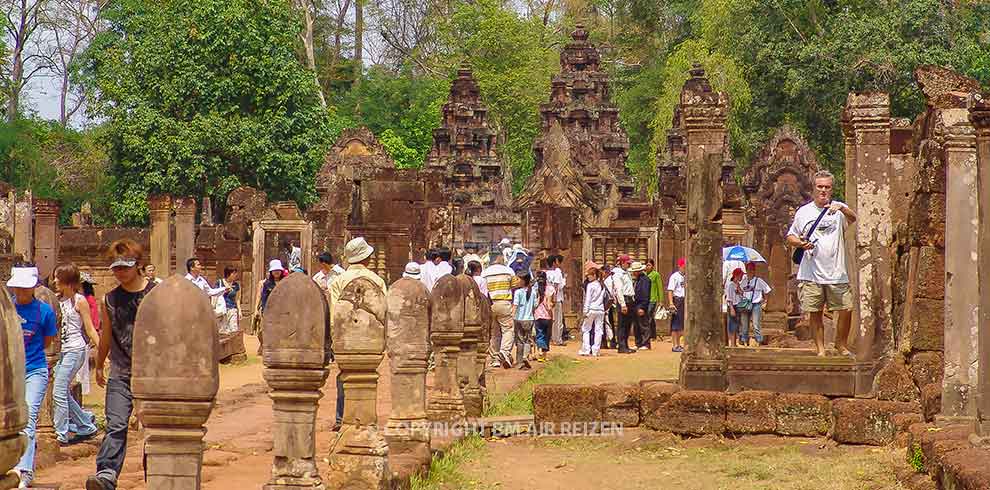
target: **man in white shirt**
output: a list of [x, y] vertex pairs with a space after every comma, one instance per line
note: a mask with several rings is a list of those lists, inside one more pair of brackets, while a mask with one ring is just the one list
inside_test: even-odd
[[857, 220], [857, 215], [845, 203], [831, 200], [834, 178], [828, 171], [820, 171], [815, 175], [813, 201], [798, 209], [786, 240], [788, 245], [805, 250], [796, 278], [799, 282], [799, 298], [802, 310], [809, 313], [818, 356], [826, 355], [824, 339], [823, 308], [827, 306], [830, 311], [837, 312], [835, 348], [842, 355], [850, 355], [847, 345], [851, 319], [852, 297], [845, 261], [844, 228]]
[[614, 281], [617, 288], [618, 295], [615, 300], [620, 304], [619, 324], [616, 334], [616, 339], [618, 343], [618, 353], [626, 354], [638, 352], [628, 347], [628, 337], [635, 318], [636, 313], [630, 306], [635, 302], [635, 294], [632, 277], [628, 271], [632, 262], [631, 256], [624, 254], [618, 258], [619, 267], [613, 269]]
[[685, 278], [684, 274], [686, 266], [686, 260], [682, 257], [677, 262], [678, 270], [671, 274], [668, 281], [667, 290], [668, 305], [673, 311], [673, 315], [671, 320], [672, 348], [672, 352], [683, 352], [684, 350], [681, 344], [681, 339], [684, 327], [685, 309]]
[[436, 263], [437, 267], [437, 274], [434, 280], [439, 280], [443, 275], [452, 274], [453, 270], [451, 263], [451, 252], [449, 248], [445, 247], [440, 247], [437, 252], [440, 261]]
[[320, 271], [315, 274], [312, 278], [325, 294], [329, 294], [329, 289], [330, 285], [334, 279], [345, 271], [344, 269], [337, 264], [333, 255], [328, 252], [323, 252], [318, 257], [318, 261], [320, 265]]
[[207, 279], [203, 276], [204, 268], [199, 259], [194, 257], [187, 260], [186, 267], [188, 272], [185, 278], [202, 290], [211, 298], [222, 295], [231, 289], [231, 287], [224, 287], [212, 288]]
[[564, 345], [564, 328], [563, 324], [564, 318], [563, 303], [564, 281], [564, 277], [559, 266], [560, 256], [552, 255], [546, 259], [546, 270], [547, 282], [553, 286], [555, 290], [553, 320], [551, 331], [551, 344], [560, 346]]

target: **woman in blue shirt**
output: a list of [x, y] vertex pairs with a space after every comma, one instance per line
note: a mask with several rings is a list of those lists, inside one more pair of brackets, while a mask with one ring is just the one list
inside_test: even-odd
[[20, 460], [11, 473], [18, 478], [20, 488], [28, 488], [33, 480], [37, 419], [49, 380], [49, 373], [45, 350], [53, 341], [57, 333], [56, 316], [53, 310], [47, 303], [37, 300], [34, 296], [34, 290], [38, 283], [38, 270], [32, 263], [14, 265], [11, 271], [11, 277], [6, 284], [14, 297], [14, 305], [20, 319], [24, 339], [25, 357], [25, 395], [28, 412], [28, 422], [23, 432], [27, 438], [27, 446]]
[[511, 313], [514, 321], [514, 329], [517, 363], [522, 371], [532, 368], [529, 361], [534, 318], [533, 313], [537, 295], [532, 286], [531, 276], [527, 273], [518, 274], [519, 286], [514, 289]]

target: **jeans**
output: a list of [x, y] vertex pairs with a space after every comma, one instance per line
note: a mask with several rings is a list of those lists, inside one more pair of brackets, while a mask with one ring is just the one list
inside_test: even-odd
[[536, 341], [537, 347], [542, 351], [547, 353], [550, 349], [550, 333], [552, 320], [546, 319], [535, 319], [536, 335]]
[[756, 340], [757, 344], [762, 344], [763, 339], [761, 329], [762, 307], [762, 303], [754, 303], [750, 312], [740, 311], [740, 328], [739, 332], [740, 340], [744, 345], [748, 343], [750, 336], [750, 331], [752, 331], [752, 337]]
[[603, 321], [606, 314], [602, 311], [592, 311], [587, 313], [581, 328], [582, 332], [582, 347], [578, 354], [582, 355], [586, 355], [590, 354], [595, 356], [599, 355], [603, 330]]
[[71, 382], [79, 370], [85, 366], [88, 370], [88, 362], [87, 349], [61, 353], [61, 358], [56, 366], [53, 383], [54, 427], [57, 439], [62, 442], [67, 442], [70, 431], [80, 435], [87, 436], [95, 433], [98, 429], [93, 423], [94, 418], [92, 413], [85, 411], [71, 395], [69, 391]]
[[514, 332], [516, 351], [516, 361], [517, 365], [521, 365], [524, 361], [528, 361], [530, 355], [531, 341], [531, 333], [533, 329], [533, 321], [527, 320], [514, 320]]
[[49, 379], [48, 366], [27, 372], [25, 376], [25, 398], [28, 410], [28, 423], [22, 432], [27, 438], [27, 445], [24, 453], [15, 468], [22, 472], [33, 474], [36, 448], [36, 433], [38, 417], [46, 392]]
[[96, 459], [97, 471], [96, 476], [105, 482], [110, 484], [110, 488], [116, 488], [116, 482], [123, 467], [126, 451], [129, 422], [133, 409], [133, 397], [129, 378], [121, 378], [111, 377], [107, 380], [106, 391], [106, 432]]
[[344, 411], [344, 387], [341, 375], [340, 375], [339, 370], [336, 379], [336, 407], [335, 420], [338, 424], [342, 423]]

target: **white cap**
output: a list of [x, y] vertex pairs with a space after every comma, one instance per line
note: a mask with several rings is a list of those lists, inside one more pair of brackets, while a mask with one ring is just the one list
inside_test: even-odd
[[502, 246], [511, 246], [511, 240], [508, 238], [504, 238], [500, 241], [499, 245]]
[[137, 263], [136, 259], [124, 256], [117, 256], [114, 260], [109, 267], [111, 270], [116, 267], [134, 267]]
[[269, 273], [277, 270], [283, 271], [285, 270], [283, 266], [281, 261], [278, 259], [272, 259], [269, 264], [268, 271]]
[[344, 254], [347, 261], [352, 264], [360, 262], [371, 256], [374, 252], [374, 248], [367, 243], [364, 237], [357, 237], [348, 242], [345, 246], [344, 250]]
[[416, 262], [410, 262], [406, 264], [404, 272], [403, 277], [415, 279], [420, 279], [421, 270], [420, 268], [420, 264]]
[[38, 282], [38, 269], [35, 267], [13, 267], [11, 270], [11, 278], [7, 281], [6, 286], [16, 288], [33, 288], [37, 286]]

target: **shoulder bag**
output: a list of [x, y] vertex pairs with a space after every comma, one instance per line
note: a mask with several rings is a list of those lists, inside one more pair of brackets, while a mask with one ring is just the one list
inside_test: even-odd
[[[820, 222], [828, 211], [828, 205], [822, 211], [811, 227], [808, 231], [804, 239], [806, 241], [810, 240], [811, 236], [817, 228]], [[803, 259], [806, 250], [801, 247], [796, 247], [792, 255], [792, 260], [795, 264], [800, 265]]]

